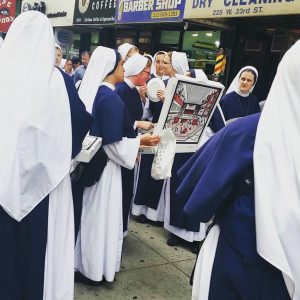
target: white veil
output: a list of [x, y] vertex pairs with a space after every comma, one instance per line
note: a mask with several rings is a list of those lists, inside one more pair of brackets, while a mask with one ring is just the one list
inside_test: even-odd
[[121, 55], [122, 58], [125, 62], [128, 53], [131, 48], [135, 47], [136, 46], [129, 43], [124, 43], [118, 47], [118, 51]]
[[[160, 78], [159, 77], [156, 72], [156, 59], [157, 55], [167, 55], [167, 52], [163, 51], [158, 51], [153, 57], [153, 59], [151, 67], [151, 74], [153, 74], [156, 78]], [[161, 79], [164, 80], [170, 78], [167, 76], [163, 75]]]
[[115, 50], [105, 47], [99, 46], [93, 52], [86, 70], [81, 83], [78, 93], [81, 99], [84, 103], [87, 111], [91, 113], [94, 101], [100, 84], [107, 75], [108, 73], [112, 71], [115, 65], [116, 61], [116, 55]]
[[143, 70], [146, 66], [148, 62], [148, 58], [138, 53], [134, 53], [124, 64], [125, 73], [125, 77], [128, 77], [136, 75], [143, 71]]
[[187, 58], [186, 53], [173, 51], [172, 54], [172, 62], [171, 60], [172, 66], [176, 72], [177, 73], [181, 75], [185, 75], [189, 69], [188, 62]]
[[299, 57], [300, 45], [299, 40], [285, 55], [280, 63], [259, 122], [256, 137], [254, 153], [255, 187], [255, 202], [257, 249], [259, 254], [266, 260], [277, 268], [282, 271], [292, 300], [300, 300], [300, 263], [299, 256], [300, 234], [300, 112], [299, 108], [300, 90], [299, 80], [300, 76], [300, 61]]
[[71, 135], [71, 126], [70, 109], [68, 96], [62, 75], [54, 66], [55, 53], [53, 31], [52, 27], [48, 19], [44, 14], [33, 11], [23, 13], [15, 19], [8, 32], [0, 52], [0, 79], [1, 91], [0, 134], [1, 141], [0, 154], [0, 204], [7, 213], [19, 222], [50, 193], [62, 180], [68, 173], [70, 169], [72, 144]]
[[236, 91], [236, 93], [239, 89], [239, 79], [242, 73], [246, 70], [252, 70], [256, 75], [256, 80], [253, 86], [249, 91], [249, 93], [253, 93], [252, 92], [257, 82], [258, 76], [258, 72], [256, 68], [252, 66], [246, 66], [242, 68], [241, 69], [237, 74], [230, 85], [226, 93], [227, 94], [231, 92]]

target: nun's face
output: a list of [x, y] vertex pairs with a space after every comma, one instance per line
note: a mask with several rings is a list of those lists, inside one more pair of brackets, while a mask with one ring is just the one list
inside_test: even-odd
[[55, 51], [55, 66], [59, 67], [59, 66], [61, 62], [62, 57], [62, 53], [60, 49], [58, 48], [56, 48]]
[[163, 62], [163, 71], [164, 75], [171, 77], [174, 77], [176, 73], [172, 66], [170, 57], [167, 55], [165, 55]]
[[254, 83], [254, 77], [253, 73], [249, 72], [250, 71], [246, 71], [242, 73], [239, 79], [239, 89], [241, 92], [245, 94], [249, 93], [250, 89], [253, 87]]
[[165, 54], [158, 54], [155, 59], [156, 73], [158, 76], [162, 76], [164, 73], [164, 67], [163, 62]]
[[150, 78], [151, 70], [151, 68], [150, 67], [146, 67], [142, 72], [137, 75], [136, 74], [137, 80], [137, 86], [144, 86]]
[[124, 62], [123, 60], [120, 60], [116, 69], [114, 73], [113, 73], [115, 77], [116, 81], [116, 83], [123, 82], [124, 80], [124, 73], [125, 71], [123, 66]]

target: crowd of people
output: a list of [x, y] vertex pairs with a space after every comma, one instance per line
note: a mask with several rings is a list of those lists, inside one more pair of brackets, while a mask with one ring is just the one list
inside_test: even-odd
[[[78, 57], [63, 60], [63, 52], [59, 45], [54, 43], [53, 30], [46, 16], [37, 11], [24, 12], [14, 20], [0, 48], [0, 79], [2, 104], [0, 122], [0, 136], [6, 145], [0, 148], [1, 161], [0, 176], [0, 300], [74, 300], [74, 281], [96, 286], [108, 282], [113, 282], [121, 264], [123, 239], [127, 236], [129, 216], [133, 215], [141, 223], [156, 222], [170, 233], [167, 243], [170, 247], [183, 243], [189, 243], [192, 252], [199, 253], [193, 274], [193, 299], [228, 300], [271, 300], [300, 299], [300, 268], [296, 246], [300, 238], [299, 193], [299, 142], [296, 135], [300, 128], [296, 102], [300, 93], [297, 82], [300, 66], [297, 53], [300, 47], [299, 41], [289, 50], [281, 61], [262, 114], [257, 97], [252, 93], [258, 78], [258, 72], [254, 66], [243, 67], [236, 76], [219, 103], [201, 140], [201, 147], [194, 153], [176, 153], [172, 169], [172, 177], [164, 180], [155, 180], [150, 176], [154, 155], [139, 153], [140, 146], [157, 146], [160, 142], [160, 136], [140, 131], [150, 131], [159, 120], [166, 95], [163, 89], [157, 92], [157, 102], [151, 102], [147, 96], [147, 82], [152, 78], [160, 78], [166, 87], [169, 79], [175, 77], [187, 80], [191, 77], [208, 82], [206, 74], [201, 70], [190, 69], [186, 53], [158, 51], [154, 56], [141, 54], [136, 46], [126, 43], [115, 49], [99, 46], [91, 54], [87, 51], [81, 52], [81, 63]], [[99, 180], [90, 187], [70, 178], [71, 162], [81, 150], [83, 139], [88, 134], [102, 138], [102, 149], [106, 156], [106, 164]], [[200, 241], [204, 242], [199, 252]]]

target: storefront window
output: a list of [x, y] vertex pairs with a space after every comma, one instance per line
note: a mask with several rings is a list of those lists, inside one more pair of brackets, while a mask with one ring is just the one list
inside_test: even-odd
[[212, 74], [214, 70], [216, 52], [218, 51], [220, 43], [220, 31], [186, 31], [184, 34], [183, 44], [182, 48], [184, 52], [186, 52], [189, 60], [190, 68], [196, 68], [203, 69], [206, 74]]
[[139, 35], [138, 44], [140, 51], [141, 54], [148, 53], [149, 55], [151, 48], [151, 31], [141, 31]]
[[180, 35], [180, 31], [168, 31], [164, 30], [162, 31], [161, 32], [159, 50], [170, 51], [174, 50], [178, 50]]
[[69, 49], [68, 50], [67, 57], [78, 56], [79, 56], [80, 42], [80, 33], [76, 32], [74, 32], [73, 35], [73, 43], [71, 44]]
[[90, 48], [91, 54], [99, 45], [99, 33], [98, 31], [95, 31], [91, 32], [91, 44]]

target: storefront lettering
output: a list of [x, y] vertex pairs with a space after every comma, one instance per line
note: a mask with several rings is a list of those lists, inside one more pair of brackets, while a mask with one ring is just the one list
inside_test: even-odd
[[208, 7], [208, 9], [211, 5], [213, 0], [193, 0], [193, 3], [192, 8], [204, 8]]
[[227, 6], [235, 6], [252, 5], [271, 4], [286, 2], [294, 2], [294, 0], [224, 0], [224, 5]]
[[92, 4], [92, 10], [97, 10], [116, 8], [116, 0], [101, 0], [99, 1], [93, 1]]
[[[254, 5], [272, 4], [281, 3], [287, 3], [296, 1], [294, 0], [224, 0], [224, 6], [226, 7], [230, 6], [234, 7], [235, 6]], [[218, 0], [192, 0], [192, 8], [209, 8], [212, 6], [213, 2]], [[156, 0], [159, 1], [164, 1], [162, 0]], [[256, 9], [256, 11], [258, 10], [260, 9]]]
[[160, 10], [175, 9], [181, 4], [181, 0], [157, 0], [156, 3], [156, 10]]
[[13, 17], [9, 16], [11, 17], [6, 17], [0, 18], [0, 23], [4, 23], [3, 24], [12, 22], [14, 19], [14, 17]]
[[165, 10], [176, 9], [181, 5], [182, 1], [183, 0], [135, 0], [133, 1], [126, 1], [122, 4], [124, 5], [123, 12], [131, 12], [146, 11], [161, 10]]
[[65, 11], [60, 12], [48, 13], [47, 16], [48, 18], [52, 18], [65, 17], [67, 16], [67, 12]]

